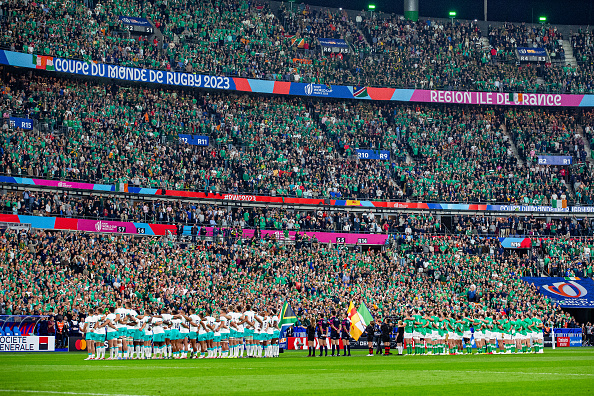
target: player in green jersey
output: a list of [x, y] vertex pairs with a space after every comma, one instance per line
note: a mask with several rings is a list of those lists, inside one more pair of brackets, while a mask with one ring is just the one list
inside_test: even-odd
[[473, 325], [473, 320], [468, 316], [466, 312], [464, 312], [461, 319], [462, 329], [462, 334], [465, 347], [467, 354], [472, 354], [472, 346], [471, 342], [472, 334], [471, 330], [470, 330]]
[[544, 326], [542, 321], [539, 317], [535, 316], [532, 318], [533, 328], [534, 331], [532, 337], [532, 342], [536, 353], [544, 353], [544, 341], [543, 330]]
[[404, 337], [406, 345], [407, 351], [407, 355], [413, 355], [413, 340], [414, 326], [415, 320], [413, 315], [413, 311], [409, 311], [407, 316], [404, 319], [405, 328]]

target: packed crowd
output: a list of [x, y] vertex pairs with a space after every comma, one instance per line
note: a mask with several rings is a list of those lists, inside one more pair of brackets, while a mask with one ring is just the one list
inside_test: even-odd
[[[129, 66], [277, 80], [370, 86], [521, 91], [589, 92], [594, 88], [587, 74], [577, 70], [570, 73], [548, 66], [540, 71], [530, 64], [517, 65], [513, 50], [518, 46], [538, 46], [546, 48], [552, 59], [564, 60], [560, 32], [554, 27], [507, 24], [487, 31], [489, 46], [481, 42], [482, 33], [474, 23], [446, 23], [430, 20], [409, 21], [397, 16], [360, 13], [355, 19], [348, 12], [314, 8], [303, 4], [292, 7], [281, 6], [274, 13], [268, 3], [239, 0], [181, 2], [136, 0], [123, 5], [112, 0], [98, 2], [50, 4], [11, 0], [1, 5], [5, 10], [0, 25], [0, 45], [4, 48], [27, 53], [81, 59]], [[148, 18], [162, 35], [132, 37], [122, 24], [119, 16]], [[317, 43], [316, 38], [344, 39], [350, 47], [349, 54], [324, 53]], [[545, 77], [545, 86], [539, 86], [536, 79], [539, 74]]]
[[[94, 83], [6, 73], [3, 79], [4, 98], [0, 105], [4, 118], [1, 137], [0, 174], [110, 184], [128, 183], [135, 186], [197, 191], [319, 198], [410, 200], [450, 202], [495, 202], [548, 205], [554, 197], [592, 205], [592, 195], [581, 193], [589, 177], [588, 168], [570, 174], [567, 168], [538, 165], [535, 160], [539, 152], [572, 154], [581, 162], [586, 153], [584, 143], [576, 132], [576, 122], [571, 112], [506, 111], [498, 108], [484, 110], [471, 107], [447, 107], [440, 105], [391, 105], [362, 102], [355, 103], [307, 101], [295, 98], [272, 97], [265, 101], [250, 95], [216, 94], [122, 86], [106, 86]], [[55, 127], [52, 134], [44, 129], [27, 131], [11, 128], [7, 118], [12, 114], [23, 115]], [[207, 135], [212, 140], [209, 147], [181, 145], [178, 138], [179, 133]], [[356, 149], [388, 150], [390, 160], [359, 160]], [[523, 165], [516, 160], [511, 144], [516, 142]], [[573, 195], [572, 186], [579, 186], [580, 196]], [[548, 134], [555, 136], [549, 143]], [[526, 123], [531, 128], [519, 128]]]
[[[259, 207], [229, 207], [212, 204], [202, 204], [180, 200], [132, 200], [111, 196], [91, 196], [83, 197], [61, 192], [38, 192], [26, 190], [22, 192], [10, 192], [0, 195], [0, 213], [7, 214], [102, 219], [106, 220], [191, 225], [224, 229], [233, 229], [240, 233], [242, 229], [370, 233], [413, 235], [473, 235], [483, 237], [527, 236], [532, 237], [594, 237], [594, 224], [592, 219], [572, 217], [549, 218], [531, 215], [520, 216], [512, 215], [505, 217], [489, 215], [447, 215], [432, 213], [421, 214], [403, 213], [396, 215], [374, 213], [370, 210], [365, 212], [347, 211], [340, 209], [299, 209], [291, 210], [273, 206]], [[443, 224], [443, 217], [450, 218], [447, 225]]]
[[[211, 309], [215, 307], [250, 304], [255, 311], [276, 305], [286, 299], [299, 315], [319, 313], [332, 306], [345, 310], [349, 301], [364, 302], [381, 316], [405, 315], [411, 306], [460, 312], [477, 307], [505, 314], [536, 314], [547, 324], [562, 325], [569, 322], [570, 316], [537, 292], [535, 288], [524, 284], [519, 277], [541, 273], [536, 256], [520, 256], [513, 251], [500, 248], [497, 240], [475, 240], [471, 237], [429, 238], [404, 238], [380, 251], [355, 249], [318, 243], [287, 245], [281, 244], [273, 238], [244, 240], [216, 243], [199, 241], [190, 248], [152, 237], [138, 238], [101, 234], [68, 233], [37, 230], [18, 233], [8, 229], [0, 238], [3, 259], [0, 265], [0, 279], [5, 286], [0, 295], [0, 307], [3, 314], [85, 314], [98, 306], [112, 306], [120, 298], [147, 312], [159, 312], [165, 309]], [[564, 244], [558, 244], [556, 249], [564, 249]], [[588, 263], [591, 277], [592, 260]]]

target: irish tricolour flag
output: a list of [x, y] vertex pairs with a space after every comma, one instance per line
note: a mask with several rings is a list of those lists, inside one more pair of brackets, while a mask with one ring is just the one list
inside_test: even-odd
[[524, 95], [521, 93], [509, 93], [509, 99], [508, 97], [509, 102], [518, 103], [522, 103], [524, 98]]

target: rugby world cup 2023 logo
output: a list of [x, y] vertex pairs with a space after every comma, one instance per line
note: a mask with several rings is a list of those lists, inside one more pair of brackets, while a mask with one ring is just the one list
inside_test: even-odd
[[311, 96], [312, 93], [314, 88], [312, 83], [309, 83], [311, 84], [307, 84], [304, 88], [304, 91], [307, 96]]
[[582, 286], [576, 282], [572, 281], [567, 281], [563, 282], [556, 282], [551, 285], [545, 285], [541, 286], [548, 292], [564, 297], [569, 298], [579, 298], [583, 297], [587, 294], [587, 290]]

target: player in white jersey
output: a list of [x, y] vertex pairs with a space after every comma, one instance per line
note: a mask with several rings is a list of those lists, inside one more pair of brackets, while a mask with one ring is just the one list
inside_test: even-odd
[[230, 350], [229, 346], [231, 341], [231, 332], [233, 329], [234, 324], [231, 323], [232, 317], [229, 313], [227, 307], [222, 307], [221, 309], [219, 321], [221, 323], [221, 327], [220, 334], [221, 332], [222, 355], [223, 358], [229, 358], [230, 356], [229, 354]]
[[163, 320], [160, 315], [153, 315], [151, 320], [151, 324], [153, 335], [153, 353], [154, 351], [153, 359], [164, 359], [164, 350], [165, 334]]
[[82, 332], [85, 333], [85, 338], [87, 345], [88, 357], [84, 360], [94, 360], [95, 348], [95, 341], [94, 330], [100, 317], [100, 316], [96, 314], [94, 309], [89, 309], [82, 328]]
[[251, 357], [255, 355], [254, 334], [255, 325], [255, 321], [254, 316], [255, 316], [255, 312], [251, 310], [251, 306], [246, 304], [246, 310], [243, 314], [242, 322], [245, 326], [244, 331], [244, 335], [246, 346], [246, 353], [247, 357]]
[[198, 354], [198, 347], [201, 345], [198, 341], [198, 335], [200, 328], [200, 323], [201, 319], [198, 314], [198, 310], [194, 308], [194, 313], [186, 317], [186, 321], [190, 324], [189, 333], [189, 338], [191, 345], [193, 353], [191, 358], [197, 358]]
[[164, 351], [165, 353], [165, 358], [172, 359], [171, 331], [171, 327], [172, 323], [171, 324], [172, 316], [169, 310], [165, 309], [161, 314], [161, 319], [162, 317], [164, 325], [165, 345]]
[[204, 323], [206, 331], [206, 341], [208, 354], [207, 358], [215, 358], [214, 343], [215, 323], [216, 319], [212, 316], [212, 312], [210, 308], [206, 308], [205, 311], [205, 319]]
[[243, 315], [239, 312], [243, 311], [241, 306], [236, 306], [236, 311], [229, 314], [231, 317], [231, 323], [232, 327], [231, 332], [231, 340], [230, 344], [231, 354], [230, 356], [233, 358], [239, 358], [243, 350], [244, 325], [242, 323]]
[[179, 315], [181, 319], [179, 334], [179, 342], [180, 348], [179, 352], [180, 358], [187, 359], [188, 355], [189, 338], [190, 326], [186, 318], [185, 311], [180, 308]]
[[222, 324], [220, 320], [220, 316], [217, 315], [213, 313], [213, 317], [215, 318], [214, 329], [214, 334], [213, 347], [214, 357], [219, 359], [222, 355], [222, 341], [221, 332]]
[[118, 329], [116, 325], [119, 320], [119, 314], [115, 314], [115, 308], [110, 306], [110, 312], [107, 316], [107, 320], [114, 325], [108, 327], [106, 333], [106, 338], [110, 352], [110, 356], [107, 360], [117, 359], [118, 355]]
[[140, 345], [141, 351], [141, 358], [150, 359], [152, 350], [151, 346], [152, 336], [152, 329], [151, 325], [152, 317], [145, 313], [140, 317], [140, 321], [142, 324], [140, 328], [140, 333], [141, 341]]
[[106, 315], [103, 314], [103, 310], [98, 308], [96, 312], [99, 317], [99, 319], [96, 326], [95, 325], [94, 334], [95, 341], [96, 357], [94, 357], [98, 360], [105, 360], [105, 356], [106, 324]]
[[125, 322], [128, 312], [127, 308], [124, 308], [121, 300], [117, 300], [116, 305], [115, 314], [119, 316], [116, 326], [118, 328], [117, 345], [116, 343], [117, 352], [114, 357], [121, 360], [122, 355], [127, 354], [128, 349], [127, 344], [125, 340], [127, 335], [127, 328]]
[[270, 348], [270, 357], [279, 357], [279, 337], [280, 335], [279, 320], [275, 309], [271, 309], [269, 313], [269, 318], [270, 322], [268, 330], [271, 347]]

